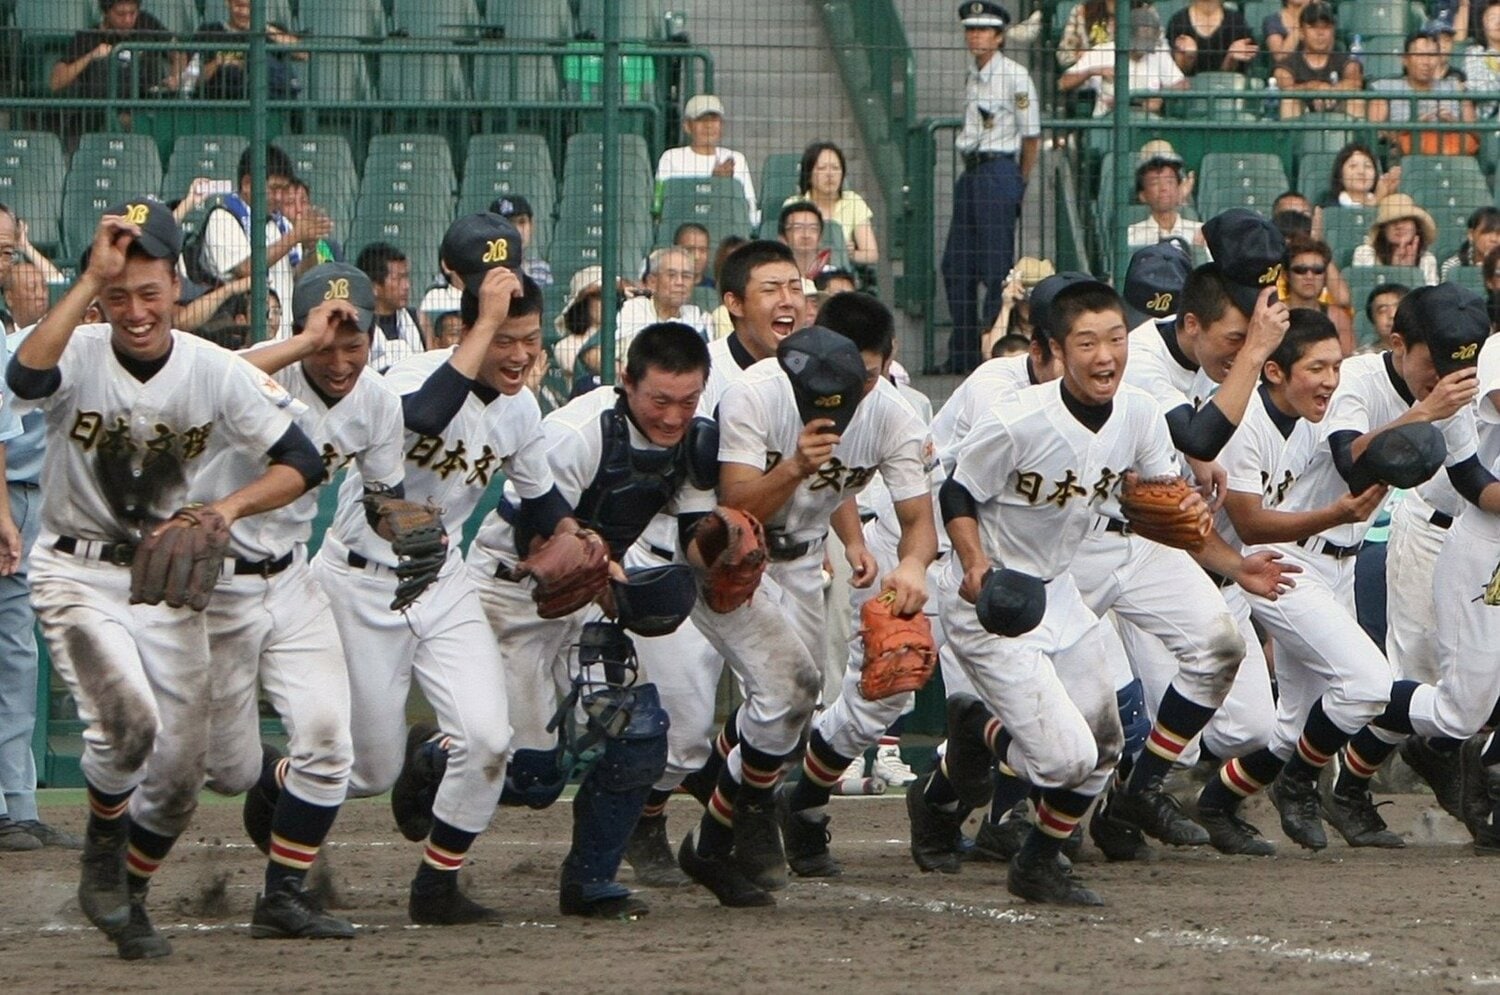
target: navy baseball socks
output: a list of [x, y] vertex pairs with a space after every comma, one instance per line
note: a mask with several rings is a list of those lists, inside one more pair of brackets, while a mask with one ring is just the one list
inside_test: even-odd
[[1062, 850], [1093, 802], [1094, 797], [1070, 790], [1046, 789], [1037, 808], [1036, 823], [1027, 835], [1018, 853], [1011, 861], [1007, 877], [1007, 889], [1013, 895], [1034, 902], [1054, 904], [1097, 906], [1105, 904], [1097, 893], [1076, 881], [1062, 856]]
[[[752, 847], [757, 843], [754, 828], [749, 833], [738, 827], [745, 813], [739, 799], [753, 776], [757, 784], [753, 794], [758, 808], [763, 795], [770, 803], [765, 813], [770, 819], [770, 831], [775, 840], [776, 855], [780, 860], [781, 884], [785, 883], [785, 858], [776, 832], [773, 790], [779, 773], [779, 762], [770, 758], [775, 767], [753, 768], [755, 760], [769, 756], [754, 750], [747, 751], [742, 745], [742, 771], [748, 776], [745, 783], [735, 781], [726, 763], [720, 766], [716, 785], [707, 801], [705, 812], [696, 831], [685, 838], [678, 852], [678, 866], [689, 878], [707, 888], [727, 907], [760, 907], [774, 905], [775, 901], [768, 888], [753, 876], [761, 862], [768, 880], [776, 870], [770, 853], [744, 852], [742, 847], [747, 840]], [[769, 768], [769, 787], [761, 787], [767, 778]]]
[[671, 848], [667, 828], [666, 805], [673, 791], [652, 788], [625, 849], [625, 859], [634, 872], [636, 883], [647, 887], [660, 888], [675, 888], [688, 884], [689, 880], [680, 869]]
[[458, 925], [490, 921], [500, 918], [498, 912], [473, 901], [459, 891], [458, 877], [465, 855], [479, 834], [460, 830], [435, 817], [432, 830], [425, 847], [423, 859], [411, 884], [408, 907], [409, 917], [413, 923], [424, 925]]
[[1211, 720], [1217, 709], [1191, 702], [1170, 685], [1158, 708], [1157, 719], [1140, 754], [1135, 758], [1127, 781], [1113, 793], [1108, 806], [1112, 817], [1134, 825], [1148, 835], [1170, 845], [1193, 846], [1211, 842], [1210, 834], [1186, 816], [1177, 800], [1164, 790], [1164, 781], [1186, 746]]
[[776, 791], [776, 813], [783, 835], [788, 865], [793, 873], [805, 877], [832, 877], [842, 874], [842, 868], [829, 850], [831, 836], [826, 808], [832, 789], [855, 759], [838, 754], [815, 729], [803, 753], [801, 778], [793, 785], [783, 784]]

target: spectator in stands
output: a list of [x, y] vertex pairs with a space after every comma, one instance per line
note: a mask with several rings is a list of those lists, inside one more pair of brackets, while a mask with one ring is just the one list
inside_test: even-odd
[[[721, 240], [715, 252], [713, 266], [713, 271], [716, 288], [720, 284], [722, 269], [725, 262], [735, 249], [749, 241], [745, 236], [731, 235]], [[710, 316], [710, 337], [714, 340], [722, 339], [730, 335], [734, 329], [731, 314], [722, 302], [714, 309]]]
[[[1160, 114], [1163, 103], [1162, 99], [1143, 96], [1145, 92], [1186, 89], [1187, 82], [1174, 60], [1161, 46], [1161, 27], [1158, 15], [1150, 8], [1140, 8], [1132, 13], [1129, 50], [1132, 105], [1153, 114]], [[1114, 105], [1115, 50], [1113, 40], [1091, 47], [1059, 79], [1059, 88], [1066, 92], [1086, 87], [1099, 95], [1094, 103], [1094, 117], [1103, 117], [1110, 113]]]
[[854, 275], [847, 270], [834, 268], [828, 268], [819, 273], [814, 279], [815, 290], [826, 298], [845, 292], [852, 292], [858, 289], [857, 281]]
[[1457, 253], [1442, 263], [1440, 275], [1443, 282], [1452, 279], [1454, 271], [1462, 267], [1480, 266], [1491, 251], [1500, 246], [1500, 210], [1493, 206], [1485, 205], [1475, 210], [1466, 221], [1466, 240]]
[[[1278, 195], [1272, 206], [1272, 220], [1287, 240], [1294, 234], [1306, 235], [1316, 240], [1322, 241], [1323, 214], [1321, 210], [1316, 210], [1305, 196], [1293, 189]], [[1351, 291], [1337, 264], [1330, 259], [1327, 265], [1326, 283], [1333, 302], [1353, 314]]]
[[[327, 215], [313, 207], [293, 222], [282, 214], [283, 203], [295, 177], [291, 158], [280, 148], [271, 144], [265, 151], [267, 202], [261, 227], [266, 244], [269, 284], [281, 301], [289, 300], [296, 275], [316, 264], [318, 240], [327, 237], [332, 227]], [[237, 171], [237, 193], [229, 195], [205, 217], [202, 244], [204, 268], [222, 283], [250, 275], [252, 216], [252, 150], [247, 148], [240, 158]], [[291, 332], [284, 319], [274, 334], [283, 338]]]
[[457, 345], [461, 335], [462, 325], [460, 312], [455, 310], [441, 313], [435, 317], [432, 336], [432, 349], [446, 349]]
[[[195, 93], [206, 99], [240, 100], [246, 98], [248, 78], [247, 50], [205, 50], [198, 53], [201, 67]], [[206, 22], [192, 41], [212, 43], [247, 42], [251, 23], [251, 0], [227, 0], [227, 21]], [[309, 58], [306, 52], [268, 53], [267, 78], [269, 95], [276, 99], [289, 99], [298, 96], [303, 86], [293, 63]], [[273, 45], [295, 45], [299, 40], [285, 25], [267, 23], [267, 41]]]
[[1437, 260], [1430, 248], [1437, 240], [1437, 229], [1434, 220], [1406, 194], [1396, 193], [1387, 196], [1379, 202], [1376, 220], [1371, 226], [1367, 242], [1355, 249], [1352, 265], [1359, 266], [1378, 265], [1420, 267], [1426, 284], [1435, 285], [1439, 279]]
[[502, 215], [512, 222], [521, 236], [523, 252], [522, 271], [541, 287], [551, 286], [555, 279], [549, 264], [535, 252], [535, 229], [534, 212], [528, 200], [520, 195], [509, 194], [496, 199], [490, 206], [491, 212]]
[[[554, 322], [558, 337], [551, 347], [553, 364], [562, 371], [576, 372], [584, 343], [595, 337], [602, 323], [601, 268], [597, 266], [588, 266], [576, 272], [570, 282], [568, 296]], [[596, 368], [588, 372], [598, 373]]]
[[1455, 47], [1456, 29], [1445, 20], [1439, 18], [1430, 20], [1422, 27], [1422, 33], [1430, 36], [1438, 43], [1439, 59], [1437, 78], [1455, 80], [1461, 83], [1467, 82], [1467, 77], [1462, 67], [1453, 64], [1452, 58]]
[[636, 334], [648, 326], [657, 322], [676, 321], [691, 325], [707, 338], [707, 317], [700, 308], [690, 302], [693, 288], [693, 265], [691, 255], [684, 249], [669, 247], [655, 250], [648, 258], [647, 269], [643, 282], [650, 295], [640, 295], [627, 300], [619, 310], [616, 323], [618, 347], [617, 354], [622, 358]]
[[1332, 164], [1327, 197], [1321, 206], [1372, 206], [1399, 189], [1401, 170], [1399, 164], [1382, 173], [1375, 155], [1367, 146], [1351, 142], [1340, 150]]
[[[248, 295], [251, 288], [251, 278], [247, 275], [209, 288], [195, 285], [191, 288], [184, 284], [183, 295], [175, 308], [174, 327], [182, 331], [197, 333], [211, 322], [222, 316], [227, 306], [242, 296], [246, 302], [242, 305], [235, 303], [234, 307], [242, 307], [248, 324]], [[267, 328], [274, 337], [276, 326], [270, 322], [268, 317]], [[273, 297], [275, 291], [268, 291]]]
[[[1476, 116], [1473, 102], [1461, 97], [1465, 85], [1456, 80], [1441, 78], [1441, 63], [1438, 42], [1433, 36], [1419, 32], [1406, 36], [1403, 58], [1404, 75], [1399, 79], [1373, 81], [1369, 88], [1375, 91], [1415, 91], [1432, 93], [1434, 97], [1411, 99], [1372, 99], [1369, 103], [1369, 120], [1376, 123], [1404, 124], [1418, 122], [1473, 122]], [[1405, 154], [1474, 155], [1480, 145], [1473, 133], [1391, 129], [1383, 134]]]
[[1180, 212], [1183, 159], [1165, 142], [1149, 142], [1141, 151], [1135, 175], [1135, 190], [1138, 201], [1149, 208], [1150, 216], [1129, 226], [1127, 233], [1127, 244], [1132, 249], [1179, 237], [1185, 244], [1203, 246], [1202, 223], [1185, 218]]
[[1065, 70], [1073, 66], [1086, 50], [1101, 44], [1112, 42], [1115, 35], [1115, 19], [1116, 0], [1088, 0], [1074, 4], [1067, 17], [1057, 52], [1057, 62]]
[[9, 311], [9, 322], [0, 321], [0, 325], [8, 325], [0, 330], [6, 334], [34, 324], [45, 314], [49, 306], [49, 291], [47, 282], [41, 270], [32, 263], [18, 260], [11, 266], [8, 274], [0, 283], [0, 292], [3, 296], [3, 306], [0, 310], [0, 317], [5, 311]]
[[1411, 288], [1399, 283], [1383, 283], [1375, 286], [1367, 296], [1365, 304], [1365, 313], [1376, 333], [1376, 342], [1362, 344], [1361, 351], [1384, 351], [1391, 348], [1391, 335], [1395, 314], [1401, 301]]
[[[283, 212], [287, 219], [295, 224], [300, 218], [314, 210], [310, 186], [305, 180], [299, 177], [294, 177], [284, 198], [283, 205]], [[317, 264], [329, 262], [341, 262], [345, 259], [342, 243], [330, 237], [322, 237], [317, 240], [314, 248]]]
[[687, 251], [693, 260], [694, 272], [694, 287], [714, 288], [713, 274], [709, 272], [710, 252], [710, 234], [707, 228], [695, 222], [686, 222], [678, 226], [673, 236], [672, 245]]
[[[1468, 49], [1464, 57], [1464, 69], [1467, 79], [1467, 89], [1479, 92], [1500, 92], [1500, 2], [1492, 2], [1483, 8], [1480, 24], [1482, 33], [1476, 34], [1474, 46]], [[1476, 117], [1486, 120], [1494, 119], [1500, 111], [1500, 101], [1488, 100], [1476, 104]]]
[[139, 79], [140, 93], [176, 92], [180, 84], [180, 75], [187, 62], [182, 52], [162, 52], [136, 53], [121, 44], [131, 42], [165, 42], [173, 39], [170, 33], [156, 17], [141, 10], [140, 0], [99, 0], [102, 17], [98, 27], [78, 32], [67, 50], [52, 68], [49, 83], [52, 92], [71, 97], [103, 99], [109, 96], [112, 75], [117, 96], [126, 97], [134, 95], [132, 61], [140, 57]]
[[698, 94], [688, 101], [683, 112], [683, 128], [689, 138], [689, 144], [666, 150], [659, 159], [656, 174], [658, 203], [665, 183], [669, 179], [713, 176], [737, 178], [743, 188], [747, 202], [751, 228], [760, 223], [758, 204], [748, 162], [742, 153], [720, 146], [726, 109], [718, 97], [710, 94]]
[[1264, 17], [1261, 27], [1261, 33], [1267, 50], [1277, 64], [1296, 49], [1302, 40], [1302, 29], [1301, 14], [1311, 0], [1282, 0], [1281, 9]]
[[1274, 72], [1274, 80], [1281, 91], [1305, 95], [1299, 100], [1281, 100], [1280, 115], [1283, 119], [1298, 116], [1305, 111], [1320, 112], [1344, 112], [1354, 116], [1363, 116], [1363, 107], [1361, 102], [1321, 98], [1317, 94], [1332, 91], [1357, 91], [1363, 89], [1363, 72], [1361, 63], [1335, 46], [1336, 20], [1332, 7], [1321, 0], [1312, 0], [1301, 11], [1302, 38], [1297, 48], [1284, 56]]
[[799, 269], [806, 279], [812, 280], [830, 263], [831, 251], [821, 246], [823, 227], [823, 217], [818, 208], [808, 201], [793, 201], [782, 207], [778, 220], [778, 239], [791, 248]]
[[1048, 260], [1028, 256], [1020, 258], [1011, 273], [1002, 292], [1002, 306], [995, 322], [982, 338], [981, 347], [985, 356], [992, 356], [995, 341], [1008, 335], [1021, 335], [1029, 340], [1031, 329], [1029, 296], [1036, 283], [1055, 274], [1055, 266]]
[[1288, 239], [1286, 245], [1286, 268], [1278, 286], [1280, 297], [1288, 308], [1311, 308], [1325, 313], [1337, 329], [1344, 354], [1349, 356], [1354, 350], [1354, 339], [1352, 313], [1347, 307], [1337, 304], [1328, 282], [1332, 252], [1327, 244], [1308, 235], [1297, 234]]
[[444, 313], [460, 310], [461, 292], [458, 279], [441, 259], [439, 261], [440, 279], [427, 289], [418, 305], [418, 315], [424, 336], [432, 344], [430, 348], [439, 348], [435, 343], [435, 327], [438, 316]]
[[1216, 71], [1245, 72], [1259, 50], [1248, 25], [1240, 11], [1226, 9], [1222, 0], [1191, 0], [1186, 7], [1171, 16], [1167, 26], [1167, 38], [1179, 67], [1185, 76]]
[[1492, 299], [1496, 294], [1500, 294], [1500, 247], [1491, 251], [1485, 256], [1482, 268], [1482, 275], [1484, 284]]
[[832, 142], [815, 142], [806, 147], [801, 160], [797, 194], [787, 199], [787, 205], [798, 199], [812, 203], [820, 212], [822, 219], [835, 221], [843, 230], [849, 261], [858, 266], [874, 266], [879, 260], [880, 254], [873, 223], [873, 213], [861, 194], [843, 188], [847, 173], [846, 160], [840, 148]]
[[1029, 351], [1030, 341], [1027, 337], [1015, 334], [1008, 334], [996, 339], [989, 354], [990, 358], [1001, 358], [1024, 354]]
[[399, 360], [426, 350], [427, 346], [416, 311], [409, 306], [411, 279], [410, 261], [401, 249], [387, 242], [373, 242], [360, 251], [355, 265], [371, 280], [375, 301], [375, 329], [368, 362], [370, 367], [382, 374]]

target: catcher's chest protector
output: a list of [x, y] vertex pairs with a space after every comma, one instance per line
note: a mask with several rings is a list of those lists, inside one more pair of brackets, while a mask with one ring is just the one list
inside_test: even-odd
[[677, 492], [687, 478], [687, 452], [682, 444], [663, 450], [633, 449], [630, 443], [629, 426], [622, 398], [616, 407], [601, 413], [602, 457], [595, 477], [578, 501], [574, 516], [580, 524], [599, 533], [609, 545], [613, 556], [619, 559]]

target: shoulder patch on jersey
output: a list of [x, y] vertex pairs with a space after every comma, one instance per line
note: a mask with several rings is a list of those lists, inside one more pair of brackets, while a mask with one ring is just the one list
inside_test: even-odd
[[1028, 110], [1030, 103], [1030, 94], [1024, 90], [1017, 93], [1015, 98], [1016, 105], [1019, 110]]
[[923, 462], [925, 470], [930, 473], [936, 469], [939, 462], [938, 458], [936, 445], [932, 437], [928, 436], [924, 442], [923, 451]]

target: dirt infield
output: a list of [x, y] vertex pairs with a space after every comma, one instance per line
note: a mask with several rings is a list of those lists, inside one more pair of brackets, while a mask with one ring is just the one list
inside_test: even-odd
[[[839, 880], [792, 882], [774, 910], [730, 911], [699, 889], [645, 893], [653, 912], [636, 923], [590, 923], [557, 915], [554, 882], [570, 823], [566, 804], [542, 813], [503, 810], [475, 849], [467, 881], [472, 893], [505, 913], [499, 926], [444, 929], [411, 927], [405, 917], [405, 889], [420, 854], [395, 834], [383, 800], [352, 802], [341, 815], [330, 850], [334, 881], [362, 935], [350, 942], [306, 943], [249, 940], [247, 923], [262, 871], [258, 854], [240, 839], [237, 804], [206, 804], [153, 887], [152, 914], [174, 942], [174, 957], [151, 963], [123, 964], [75, 908], [76, 854], [50, 850], [0, 857], [0, 991], [22, 993], [100, 991], [445, 993], [479, 991], [590, 992], [818, 991], [871, 993], [923, 991], [1132, 992], [1463, 992], [1500, 987], [1500, 949], [1493, 940], [1499, 862], [1472, 857], [1459, 825], [1411, 795], [1382, 811], [1410, 845], [1403, 851], [1353, 851], [1337, 843], [1318, 856], [1296, 850], [1276, 829], [1275, 814], [1260, 801], [1248, 813], [1282, 848], [1275, 859], [1228, 858], [1206, 850], [1167, 852], [1151, 865], [1108, 865], [1086, 847], [1077, 874], [1106, 897], [1107, 908], [1082, 912], [1025, 905], [1008, 897], [998, 865], [970, 865], [957, 877], [920, 874], [906, 853], [906, 821], [900, 795], [833, 801], [835, 848], [847, 870]], [[679, 837], [695, 819], [691, 802], [673, 800], [672, 832]], [[83, 811], [72, 806], [45, 808], [46, 818], [79, 830]]]

